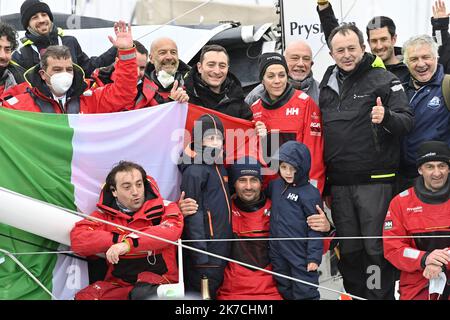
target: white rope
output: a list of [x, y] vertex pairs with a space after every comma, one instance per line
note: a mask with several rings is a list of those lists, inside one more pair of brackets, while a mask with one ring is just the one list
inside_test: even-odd
[[167, 243], [210, 256], [230, 262], [232, 262], [253, 269], [261, 271], [280, 277], [314, 287], [336, 293], [346, 295], [358, 300], [367, 300], [363, 298], [353, 295], [329, 288], [318, 285], [305, 281], [281, 274], [245, 263], [229, 258], [205, 251], [163, 238], [153, 235], [137, 230], [121, 225], [114, 223], [95, 217], [91, 216], [78, 212], [73, 211], [68, 209], [59, 207], [55, 205], [49, 204], [72, 214], [80, 216], [90, 220], [95, 221], [119, 228], [123, 230], [129, 231], [138, 234]]
[[281, 238], [247, 238], [239, 239], [241, 238], [225, 239], [206, 239], [186, 240], [182, 241], [188, 243], [201, 242], [217, 242], [254, 241], [292, 241], [323, 240], [354, 240], [377, 239], [409, 239], [432, 238], [450, 238], [450, 235], [434, 235], [432, 236], [375, 236], [341, 237], [303, 237]]
[[141, 36], [136, 39], [137, 40], [141, 39], [155, 32], [177, 20], [187, 15], [208, 4], [214, 0], [207, 0], [206, 2], [202, 3], [194, 8], [187, 11], [179, 16], [176, 17], [171, 20], [170, 20], [157, 28]]
[[44, 251], [40, 252], [29, 252], [11, 253], [11, 254], [15, 256], [30, 255], [37, 255], [54, 254], [75, 254], [74, 251]]
[[14, 261], [24, 272], [28, 275], [48, 294], [55, 300], [59, 300], [39, 281], [17, 258], [15, 258], [13, 254], [8, 251], [4, 250], [0, 248], [0, 252], [4, 253], [6, 255]]

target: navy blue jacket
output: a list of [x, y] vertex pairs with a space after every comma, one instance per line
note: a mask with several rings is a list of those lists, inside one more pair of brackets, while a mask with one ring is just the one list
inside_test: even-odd
[[417, 150], [419, 145], [425, 141], [435, 140], [446, 142], [450, 147], [450, 113], [445, 104], [442, 91], [442, 83], [444, 75], [443, 66], [439, 64], [435, 74], [429, 83], [416, 91], [411, 80], [406, 90], [407, 95], [410, 101], [410, 106], [414, 112], [414, 125], [413, 130], [403, 139], [403, 147], [402, 168], [408, 176], [413, 177], [418, 175], [416, 167]]
[[[183, 235], [183, 240], [220, 239], [228, 239], [232, 238], [231, 218], [231, 206], [230, 195], [227, 182], [227, 173], [223, 165], [207, 164], [200, 161], [193, 161], [201, 155], [198, 152], [189, 164], [188, 162], [189, 156], [183, 155], [183, 163], [179, 164], [178, 167], [182, 174], [182, 179], [180, 190], [185, 192], [185, 197], [194, 199], [199, 206], [197, 212], [190, 216], [185, 217], [185, 221]], [[189, 250], [185, 250], [186, 260], [192, 265], [204, 265], [225, 266], [227, 261]], [[187, 245], [216, 254], [223, 256], [229, 256], [231, 246], [229, 242], [194, 242]]]
[[[309, 175], [311, 160], [310, 152], [305, 145], [295, 141], [288, 141], [280, 147], [279, 154], [275, 156], [280, 162], [286, 162], [295, 167], [297, 171], [292, 184], [288, 184], [281, 178], [276, 179], [269, 184], [268, 193], [272, 201], [272, 206], [270, 220], [270, 238], [298, 237], [321, 237], [322, 233], [315, 231], [308, 227], [306, 220], [308, 216], [317, 213], [316, 205], [321, 206], [320, 191], [309, 183]], [[271, 250], [276, 250], [287, 258], [295, 265], [299, 265], [306, 266], [309, 262], [321, 263], [323, 244], [322, 240], [310, 240], [304, 241], [294, 240], [292, 241], [271, 241], [270, 246]]]

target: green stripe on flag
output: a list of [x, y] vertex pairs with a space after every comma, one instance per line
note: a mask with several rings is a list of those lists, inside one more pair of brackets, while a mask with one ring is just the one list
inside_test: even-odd
[[[50, 114], [34, 113], [0, 109], [0, 186], [31, 197], [74, 210], [74, 188], [71, 182], [72, 143], [73, 131], [69, 126], [67, 116]], [[0, 265], [0, 299], [47, 299], [51, 298], [41, 288], [12, 261], [6, 257], [6, 261]], [[0, 223], [0, 248], [14, 253], [44, 251], [58, 248], [57, 243]], [[51, 292], [52, 289], [52, 273], [57, 259], [57, 255], [27, 255], [17, 257]], [[27, 242], [13, 240], [8, 237], [20, 239]]]

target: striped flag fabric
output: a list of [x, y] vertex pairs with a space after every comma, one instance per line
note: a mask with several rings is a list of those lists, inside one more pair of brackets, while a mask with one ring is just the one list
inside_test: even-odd
[[[180, 175], [177, 166], [177, 160], [186, 144], [185, 132], [191, 128], [194, 120], [206, 112], [216, 113], [208, 109], [173, 102], [164, 105], [133, 111], [105, 114], [77, 114], [69, 115], [37, 113], [0, 109], [0, 187], [55, 205], [89, 214], [94, 210], [104, 179], [113, 166], [121, 160], [133, 161], [142, 165], [150, 176], [155, 178], [165, 199], [175, 201], [179, 198]], [[59, 299], [72, 299], [75, 293], [88, 284], [87, 263], [77, 257], [58, 254], [42, 254], [38, 255], [18, 255], [19, 260]], [[10, 259], [6, 258], [0, 265], [0, 299], [50, 299], [49, 295], [43, 290]], [[36, 252], [62, 250], [61, 245], [47, 239], [4, 224], [0, 222], [0, 249], [15, 253]], [[256, 148], [248, 148], [249, 141], [255, 139], [251, 122], [230, 117], [217, 113], [222, 119], [226, 128], [247, 130], [251, 133], [243, 141], [237, 143], [234, 148], [241, 151], [233, 153], [235, 157], [240, 153], [254, 153]]]

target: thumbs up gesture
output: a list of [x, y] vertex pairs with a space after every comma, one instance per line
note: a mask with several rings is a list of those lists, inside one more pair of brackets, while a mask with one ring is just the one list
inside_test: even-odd
[[384, 119], [385, 109], [383, 105], [380, 97], [377, 97], [376, 102], [376, 107], [375, 105], [372, 109], [371, 116], [372, 123], [376, 124], [380, 124], [383, 120]]

